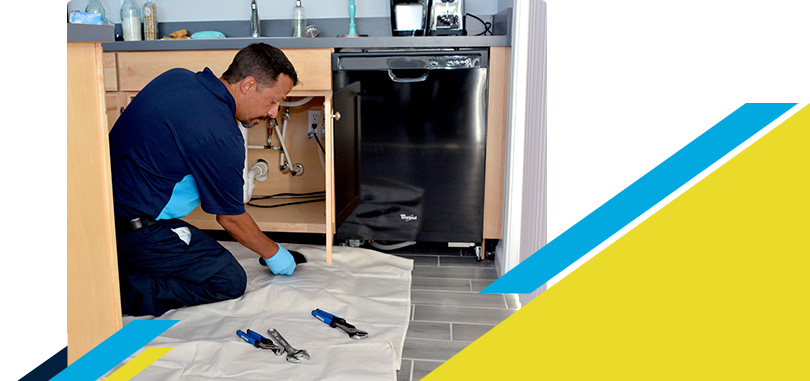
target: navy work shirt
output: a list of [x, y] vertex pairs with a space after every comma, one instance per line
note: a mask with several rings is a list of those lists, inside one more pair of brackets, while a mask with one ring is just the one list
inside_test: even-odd
[[122, 217], [134, 217], [143, 216], [155, 219], [183, 218], [200, 204], [205, 212], [218, 215], [237, 215], [245, 212], [243, 201], [243, 170], [245, 163], [244, 139], [235, 119], [236, 106], [234, 100], [223, 83], [206, 67], [203, 72], [194, 73], [185, 69], [172, 69], [152, 80], [132, 101], [118, 119], [109, 134], [115, 215]]

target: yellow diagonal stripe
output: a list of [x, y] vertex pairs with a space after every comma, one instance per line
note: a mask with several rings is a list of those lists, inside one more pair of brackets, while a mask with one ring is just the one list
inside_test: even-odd
[[806, 106], [520, 310], [429, 375], [426, 380], [463, 379], [646, 380], [810, 380], [810, 235], [810, 106]]
[[142, 371], [171, 350], [173, 348], [147, 348], [140, 354], [128, 362], [104, 380], [106, 381], [127, 381]]

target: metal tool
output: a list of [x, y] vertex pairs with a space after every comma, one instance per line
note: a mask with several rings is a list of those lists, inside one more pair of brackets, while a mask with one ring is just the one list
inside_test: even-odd
[[333, 328], [339, 328], [346, 332], [351, 339], [359, 340], [368, 337], [368, 333], [365, 331], [359, 330], [354, 326], [346, 322], [346, 320], [330, 313], [319, 309], [316, 309], [311, 312], [313, 316]]
[[236, 334], [245, 341], [251, 344], [256, 348], [265, 349], [271, 350], [275, 355], [280, 356], [284, 351], [284, 349], [278, 346], [269, 339], [249, 329], [248, 329], [246, 333], [240, 330], [236, 330]]
[[279, 345], [281, 345], [287, 353], [287, 357], [286, 358], [288, 362], [296, 363], [300, 363], [302, 358], [310, 360], [309, 354], [304, 350], [299, 350], [292, 347], [280, 334], [276, 329], [271, 328], [266, 331]]

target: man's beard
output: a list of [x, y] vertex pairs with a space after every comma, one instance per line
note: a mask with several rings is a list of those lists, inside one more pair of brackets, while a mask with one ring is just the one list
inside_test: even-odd
[[245, 129], [246, 128], [250, 128], [254, 127], [259, 124], [260, 124], [269, 120], [269, 117], [264, 117], [262, 118], [256, 118], [249, 120], [241, 120], [239, 121]]

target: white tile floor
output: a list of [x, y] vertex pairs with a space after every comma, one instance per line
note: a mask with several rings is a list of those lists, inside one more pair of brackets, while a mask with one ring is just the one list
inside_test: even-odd
[[411, 289], [412, 305], [412, 315], [403, 350], [403, 360], [401, 369], [398, 373], [398, 380], [407, 381], [418, 381], [517, 310], [517, 295], [494, 295], [477, 293], [498, 277], [492, 260], [477, 262], [475, 256], [449, 253], [409, 253], [403, 254], [394, 254], [414, 260], [413, 280]]

